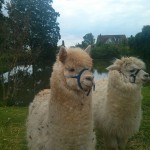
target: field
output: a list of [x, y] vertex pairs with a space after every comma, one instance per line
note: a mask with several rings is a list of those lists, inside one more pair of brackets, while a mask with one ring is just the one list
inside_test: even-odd
[[[0, 107], [0, 150], [27, 150], [26, 135], [26, 131], [25, 124], [28, 111], [28, 108], [24, 107]], [[143, 88], [143, 93], [144, 97], [142, 106], [143, 112], [143, 119], [141, 127], [139, 133], [137, 134], [129, 140], [127, 147], [127, 150], [150, 150], [150, 86], [148, 86]], [[98, 135], [98, 140], [97, 149], [100, 149], [100, 145], [102, 145], [101, 148], [103, 150], [103, 141], [100, 137], [99, 139], [99, 132]]]
[[26, 130], [25, 125], [27, 113], [27, 108], [17, 107], [0, 107], [0, 150], [27, 150], [26, 142], [25, 138], [26, 134]]

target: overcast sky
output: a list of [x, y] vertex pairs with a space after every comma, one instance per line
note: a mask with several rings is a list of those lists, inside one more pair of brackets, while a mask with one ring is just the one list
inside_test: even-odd
[[55, 11], [60, 13], [60, 17], [58, 17], [58, 20], [60, 28], [61, 39], [59, 42], [60, 45], [62, 40], [64, 40], [67, 47], [72, 46], [73, 46], [78, 43], [79, 43], [83, 40], [83, 36], [88, 33], [92, 33], [96, 39], [99, 34], [105, 35], [109, 34], [124, 34], [128, 37], [132, 35], [134, 35], [141, 31], [142, 27], [145, 25], [150, 25], [150, 0], [53, 0], [53, 4], [52, 5], [55, 10]]

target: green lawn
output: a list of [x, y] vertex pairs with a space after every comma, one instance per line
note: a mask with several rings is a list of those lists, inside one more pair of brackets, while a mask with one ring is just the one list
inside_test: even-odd
[[141, 126], [139, 133], [132, 138], [129, 142], [127, 148], [130, 150], [150, 150], [150, 86], [148, 87], [144, 87], [143, 90], [143, 95], [144, 97], [142, 106], [143, 112], [143, 118]]
[[26, 130], [25, 125], [27, 113], [27, 108], [17, 107], [0, 107], [0, 150], [27, 150], [26, 142], [25, 138], [26, 134]]
[[[29, 108], [17, 107], [0, 107], [0, 150], [27, 150], [26, 135], [26, 130], [25, 125], [28, 109]], [[144, 96], [142, 108], [143, 108], [143, 119], [141, 127], [139, 133], [134, 136], [128, 143], [127, 148], [127, 150], [150, 150], [150, 85], [148, 88], [148, 86], [143, 88], [143, 94]], [[103, 150], [103, 141], [100, 137], [98, 140], [98, 146], [96, 147], [99, 147], [99, 145], [102, 145], [101, 148], [102, 146], [101, 150]]]

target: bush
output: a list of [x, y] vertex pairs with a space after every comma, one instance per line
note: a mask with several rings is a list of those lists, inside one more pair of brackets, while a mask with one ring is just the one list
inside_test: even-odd
[[119, 55], [119, 51], [118, 46], [113, 44], [114, 45], [110, 44], [103, 44], [105, 45], [98, 46], [92, 49], [92, 57], [96, 59], [107, 59], [115, 57], [118, 57]]

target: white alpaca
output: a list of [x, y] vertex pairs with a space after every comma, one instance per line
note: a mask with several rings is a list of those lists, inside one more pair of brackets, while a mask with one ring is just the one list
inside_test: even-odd
[[145, 65], [143, 61], [134, 57], [125, 57], [116, 60], [112, 65], [107, 68], [109, 70], [108, 79], [100, 80], [96, 82], [96, 90], [93, 95], [93, 107], [95, 124], [96, 128], [100, 129], [101, 132], [104, 138], [107, 150], [124, 150], [127, 142], [130, 137], [139, 130], [142, 115], [141, 106], [142, 95], [141, 94], [141, 88], [144, 82], [149, 79], [149, 74], [144, 71]]
[[93, 80], [93, 76], [90, 70], [92, 66], [92, 60], [87, 52], [90, 50], [90, 46], [84, 51], [78, 48], [71, 48], [67, 50], [63, 47], [60, 50], [56, 62], [53, 67], [52, 75], [50, 80], [51, 86], [51, 90], [45, 90], [36, 95], [34, 99], [29, 108], [29, 114], [27, 124], [27, 136], [29, 149], [34, 150], [95, 150], [95, 139], [93, 131], [92, 106], [91, 88], [92, 88], [94, 82]]

